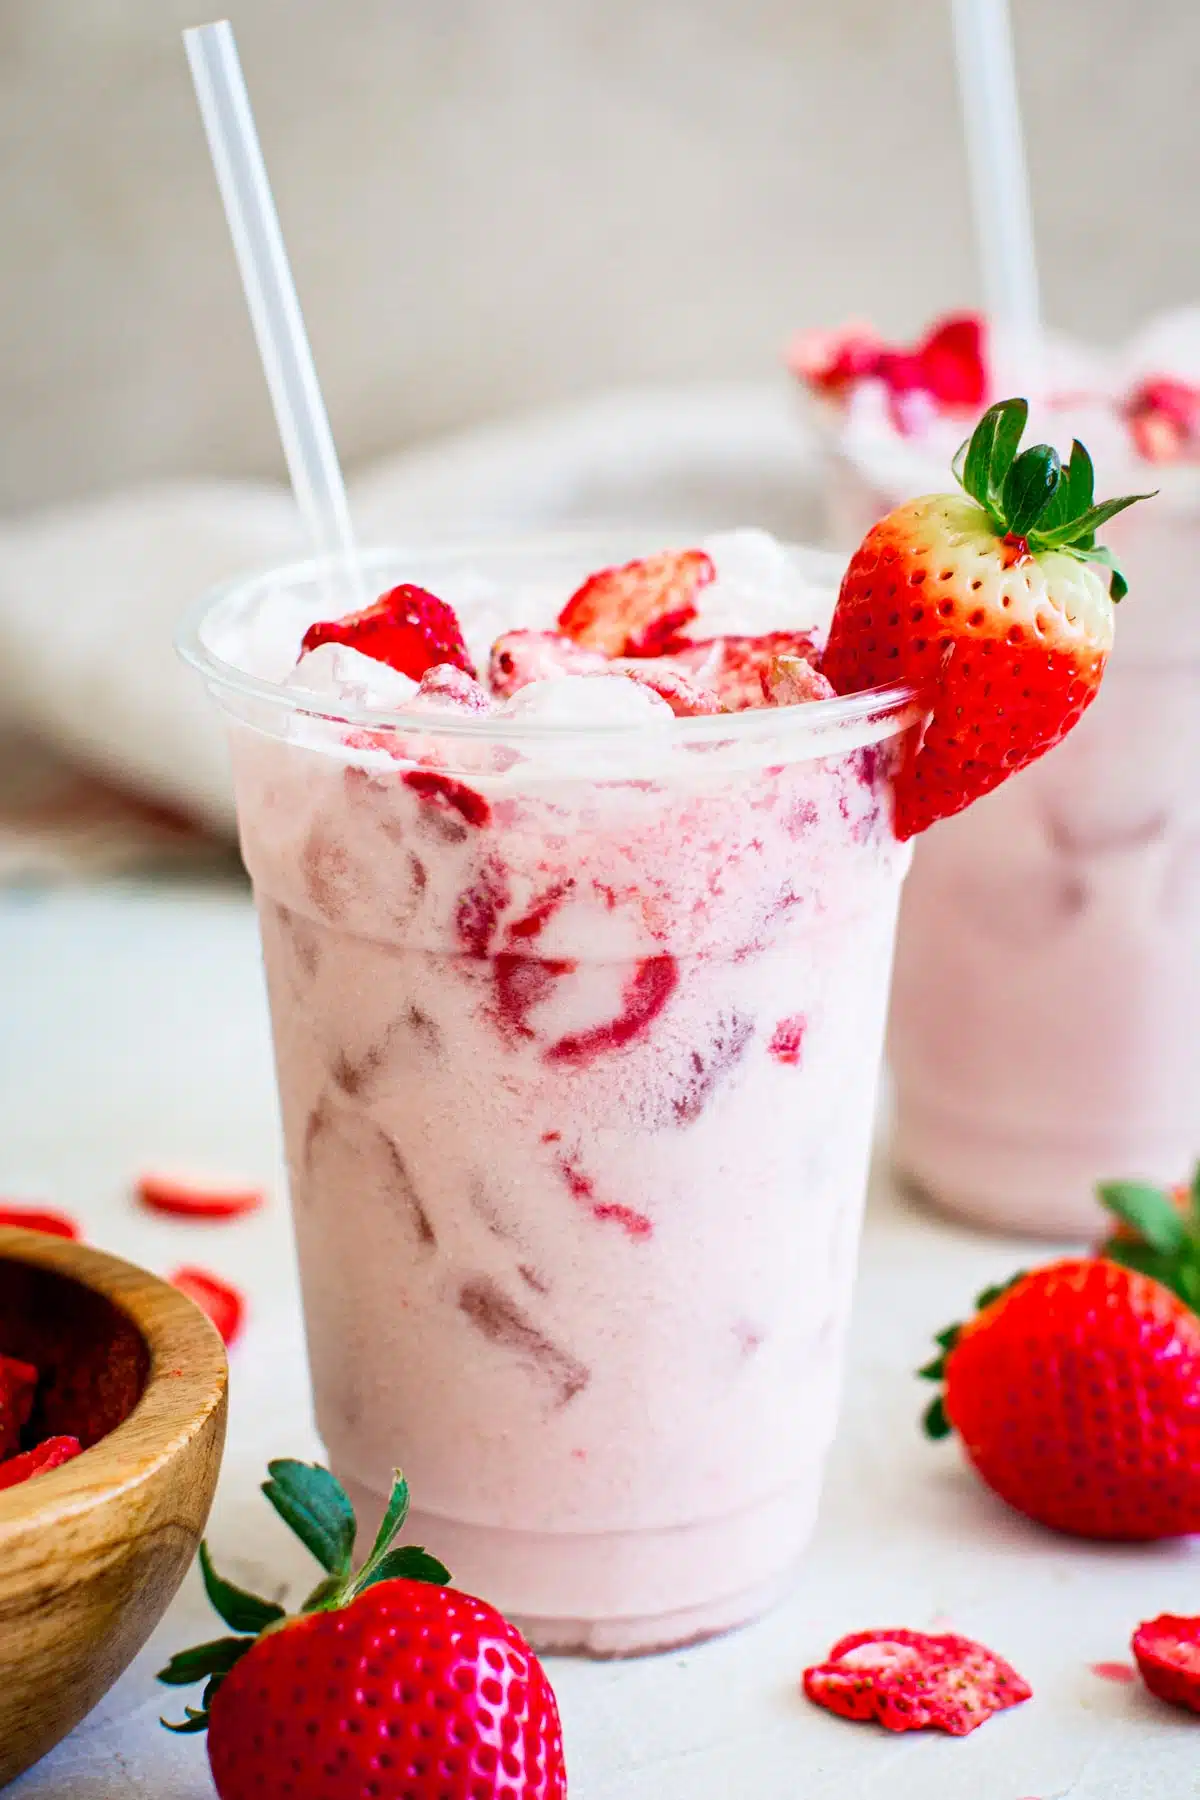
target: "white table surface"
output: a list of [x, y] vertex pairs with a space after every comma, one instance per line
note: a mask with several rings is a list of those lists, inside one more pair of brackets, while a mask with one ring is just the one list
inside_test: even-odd
[[[877, 1171], [868, 1220], [845, 1407], [817, 1535], [794, 1598], [757, 1627], [694, 1650], [629, 1664], [551, 1663], [566, 1730], [572, 1800], [1114, 1800], [1191, 1800], [1200, 1795], [1200, 1722], [1160, 1707], [1139, 1688], [1098, 1678], [1091, 1665], [1126, 1658], [1132, 1626], [1161, 1610], [1200, 1611], [1200, 1557], [1186, 1547], [1091, 1548], [1051, 1537], [1003, 1510], [965, 1471], [954, 1446], [927, 1447], [915, 1426], [925, 1394], [909, 1373], [925, 1357], [931, 1331], [961, 1314], [975, 1290], [1038, 1253], [941, 1224], [906, 1206]], [[232, 1407], [227, 1455], [209, 1532], [219, 1564], [247, 1585], [298, 1584], [311, 1571], [256, 1489], [270, 1455], [320, 1455], [312, 1427], [278, 1147], [266, 1013], [252, 908], [240, 888], [209, 884], [0, 893], [0, 1194], [45, 1198], [77, 1213], [94, 1242], [161, 1271], [198, 1260], [238, 1281], [251, 1296], [252, 1320], [232, 1356]], [[893, 1625], [964, 1630], [1009, 1657], [1033, 1684], [1036, 1698], [961, 1741], [845, 1724], [806, 1704], [796, 1689], [801, 1670], [850, 1629]], [[215, 1625], [194, 1570], [146, 1650], [77, 1732], [11, 1789], [15, 1800], [196, 1800], [212, 1794], [202, 1742], [171, 1737], [156, 1722], [181, 1699], [152, 1680], [170, 1650], [211, 1636]], [[189, 1226], [139, 1215], [128, 1197], [131, 1177], [154, 1163], [204, 1165], [270, 1182], [274, 1197], [265, 1213], [230, 1226]]]

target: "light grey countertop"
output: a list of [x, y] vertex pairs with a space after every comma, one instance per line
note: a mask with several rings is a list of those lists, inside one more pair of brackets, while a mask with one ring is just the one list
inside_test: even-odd
[[[978, 1288], [1040, 1254], [1028, 1244], [994, 1241], [928, 1218], [897, 1196], [877, 1169], [869, 1210], [844, 1412], [816, 1538], [794, 1597], [760, 1625], [701, 1648], [630, 1664], [551, 1663], [565, 1720], [572, 1800], [986, 1800], [1191, 1800], [1200, 1795], [1200, 1723], [1157, 1706], [1139, 1687], [1099, 1678], [1092, 1665], [1126, 1660], [1132, 1627], [1159, 1611], [1200, 1611], [1200, 1556], [1187, 1546], [1111, 1549], [1054, 1538], [1008, 1513], [967, 1474], [953, 1446], [928, 1447], [915, 1429], [923, 1396], [912, 1377], [934, 1330], [960, 1314]], [[235, 1579], [270, 1589], [310, 1573], [256, 1489], [269, 1456], [320, 1454], [312, 1425], [279, 1153], [265, 1002], [251, 901], [237, 885], [178, 883], [0, 893], [0, 1194], [45, 1198], [78, 1214], [92, 1240], [161, 1272], [197, 1260], [237, 1281], [250, 1296], [250, 1325], [233, 1352], [229, 1448], [209, 1532], [218, 1560]], [[963, 1630], [1007, 1656], [1034, 1685], [1035, 1699], [962, 1740], [847, 1725], [809, 1706], [798, 1694], [800, 1672], [845, 1631], [882, 1625]], [[180, 1700], [152, 1679], [170, 1650], [211, 1636], [215, 1623], [193, 1572], [145, 1651], [83, 1726], [11, 1790], [15, 1800], [193, 1800], [212, 1794], [202, 1744], [163, 1732], [157, 1718]], [[206, 1167], [270, 1183], [274, 1199], [262, 1214], [226, 1227], [189, 1226], [140, 1214], [129, 1200], [131, 1178], [153, 1164]]]

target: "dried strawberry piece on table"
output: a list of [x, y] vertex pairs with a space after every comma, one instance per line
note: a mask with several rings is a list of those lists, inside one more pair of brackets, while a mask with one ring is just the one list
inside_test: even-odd
[[265, 1200], [265, 1192], [260, 1188], [239, 1184], [213, 1184], [163, 1173], [147, 1172], [138, 1177], [135, 1190], [138, 1201], [147, 1209], [164, 1215], [195, 1220], [223, 1220], [243, 1216], [259, 1209]]
[[966, 1736], [994, 1714], [1031, 1698], [1032, 1689], [1010, 1664], [980, 1644], [956, 1634], [927, 1634], [899, 1628], [853, 1633], [836, 1642], [825, 1661], [804, 1671], [803, 1686], [807, 1698], [837, 1715], [855, 1721], [874, 1721], [895, 1732], [933, 1727], [955, 1736]]
[[81, 1453], [81, 1443], [76, 1437], [58, 1436], [46, 1439], [32, 1449], [0, 1462], [0, 1490], [11, 1488], [66, 1464]]
[[169, 1278], [171, 1284], [184, 1293], [208, 1316], [226, 1345], [231, 1345], [240, 1333], [244, 1321], [245, 1303], [237, 1289], [209, 1272], [196, 1267], [184, 1267], [176, 1270]]
[[29, 1421], [33, 1406], [38, 1376], [37, 1368], [26, 1361], [0, 1354], [0, 1461], [14, 1454], [19, 1448], [20, 1434]]
[[440, 664], [451, 664], [473, 677], [475, 673], [456, 614], [446, 603], [424, 589], [411, 584], [399, 584], [367, 608], [337, 620], [313, 623], [303, 636], [302, 651], [307, 652], [327, 643], [344, 645], [420, 681], [427, 670]]
[[589, 577], [568, 601], [557, 619], [558, 629], [580, 646], [612, 656], [652, 656], [669, 648], [676, 635], [697, 616], [696, 595], [716, 574], [711, 558], [701, 550], [662, 553], [598, 572]]
[[1139, 1625], [1132, 1639], [1132, 1651], [1145, 1684], [1156, 1697], [1173, 1706], [1200, 1714], [1200, 1618], [1164, 1614]]
[[58, 1210], [35, 1205], [8, 1201], [0, 1201], [0, 1226], [11, 1226], [74, 1240], [80, 1239], [83, 1233], [77, 1222], [68, 1215]]

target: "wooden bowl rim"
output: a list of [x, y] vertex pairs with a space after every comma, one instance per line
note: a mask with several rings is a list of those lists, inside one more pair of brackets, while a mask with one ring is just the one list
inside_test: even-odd
[[75, 1518], [157, 1477], [225, 1402], [229, 1365], [219, 1333], [194, 1302], [167, 1282], [132, 1263], [79, 1242], [15, 1227], [0, 1227], [0, 1261], [15, 1261], [57, 1273], [105, 1296], [130, 1318], [147, 1345], [150, 1361], [145, 1388], [134, 1410], [113, 1431], [64, 1466], [0, 1493], [0, 1557], [33, 1527], [40, 1531], [60, 1520]]

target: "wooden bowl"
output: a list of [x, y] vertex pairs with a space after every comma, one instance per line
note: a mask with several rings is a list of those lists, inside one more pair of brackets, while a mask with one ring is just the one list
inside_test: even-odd
[[43, 1374], [33, 1426], [43, 1435], [72, 1432], [86, 1448], [70, 1463], [0, 1493], [0, 1786], [14, 1779], [68, 1733], [101, 1698], [146, 1640], [178, 1588], [197, 1548], [214, 1492], [224, 1440], [228, 1368], [219, 1335], [191, 1301], [161, 1280], [121, 1260], [71, 1241], [0, 1227], [0, 1351], [36, 1363]]

